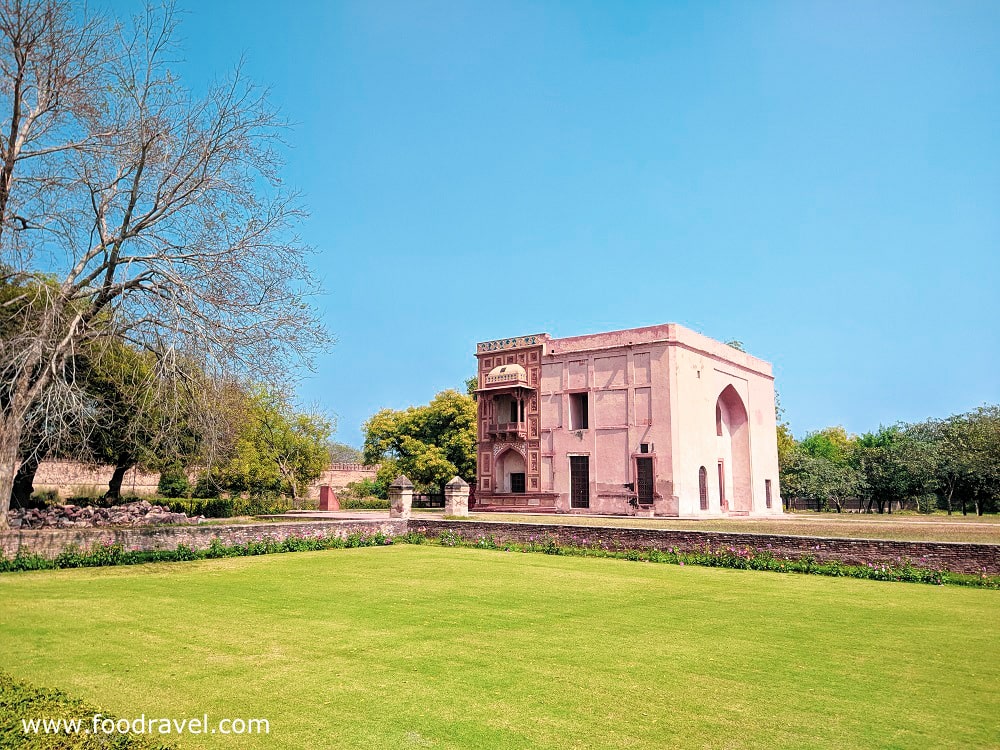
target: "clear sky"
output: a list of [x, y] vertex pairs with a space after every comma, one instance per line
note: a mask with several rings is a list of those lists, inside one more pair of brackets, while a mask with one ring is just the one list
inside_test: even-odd
[[[1000, 2], [447, 2], [182, 0], [183, 75], [193, 86], [225, 71], [243, 54], [250, 76], [273, 87], [273, 98], [292, 122], [287, 180], [304, 191], [311, 215], [302, 233], [317, 249], [315, 264], [325, 292], [317, 302], [338, 343], [299, 388], [299, 396], [339, 415], [338, 440], [359, 445], [362, 422], [377, 409], [421, 403], [475, 373], [475, 342], [538, 331], [562, 336], [675, 321], [718, 339], [741, 339], [751, 353], [774, 362], [777, 388], [795, 435], [836, 423], [858, 433], [892, 422], [948, 415], [1000, 398]], [[139, 4], [113, 0], [117, 13]]]

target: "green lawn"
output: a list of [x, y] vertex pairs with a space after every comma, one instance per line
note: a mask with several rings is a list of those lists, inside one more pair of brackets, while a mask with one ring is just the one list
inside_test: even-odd
[[594, 559], [403, 545], [388, 547], [101, 569], [0, 575], [0, 668], [39, 685], [56, 686], [121, 716], [267, 717], [272, 727], [268, 738], [185, 736], [179, 747], [536, 748], [964, 748], [1000, 746], [1000, 592]]

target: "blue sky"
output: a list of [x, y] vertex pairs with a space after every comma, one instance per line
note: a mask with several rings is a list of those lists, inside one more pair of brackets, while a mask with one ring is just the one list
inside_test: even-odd
[[[362, 421], [379, 408], [422, 403], [475, 372], [474, 345], [481, 340], [542, 331], [561, 336], [673, 321], [720, 339], [742, 339], [750, 352], [775, 363], [777, 387], [795, 435], [836, 423], [858, 433], [888, 423], [962, 411], [1000, 398], [1000, 3], [841, 2], [287, 2], [183, 1], [184, 77], [192, 87], [226, 71], [243, 54], [249, 76], [272, 87], [274, 100], [292, 122], [286, 181], [304, 191], [311, 216], [303, 228], [325, 293], [316, 301], [338, 342], [299, 387], [300, 398], [339, 415], [338, 440], [360, 445]], [[117, 13], [137, 6], [114, 0]]]

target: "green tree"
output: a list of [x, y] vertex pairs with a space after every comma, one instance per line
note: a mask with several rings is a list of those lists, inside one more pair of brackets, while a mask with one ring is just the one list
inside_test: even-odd
[[194, 406], [185, 388], [158, 367], [156, 359], [148, 353], [138, 352], [121, 342], [106, 343], [91, 356], [85, 356], [81, 369], [85, 378], [84, 391], [92, 399], [96, 417], [93, 428], [86, 433], [86, 444], [78, 452], [98, 462], [115, 466], [105, 498], [119, 499], [124, 474], [133, 467], [162, 471], [187, 465], [198, 459], [201, 439], [190, 419]]
[[994, 510], [1000, 497], [1000, 406], [984, 406], [969, 413], [955, 415], [941, 420], [930, 420], [911, 426], [910, 431], [915, 438], [931, 445], [935, 491], [950, 515], [957, 500], [964, 515], [971, 504], [979, 516], [987, 509]]
[[901, 507], [908, 499], [925, 497], [934, 486], [934, 448], [928, 441], [920, 439], [900, 424], [889, 427], [881, 427], [876, 433], [866, 433], [858, 438], [850, 459], [851, 465], [859, 471], [863, 480], [861, 488], [869, 513], [874, 505], [879, 513], [892, 512], [893, 503]]
[[362, 451], [352, 446], [339, 442], [333, 441], [328, 444], [328, 450], [329, 458], [332, 463], [363, 463], [364, 459]]
[[822, 510], [828, 509], [832, 505], [841, 513], [845, 501], [853, 497], [857, 497], [863, 486], [863, 478], [857, 470], [845, 461], [835, 461], [822, 454], [812, 453], [800, 444], [793, 449], [782, 474], [782, 491], [790, 496], [817, 500]]
[[855, 436], [848, 435], [845, 429], [841, 426], [834, 426], [810, 433], [800, 442], [801, 448], [811, 455], [823, 457], [836, 464], [843, 464], [847, 462], [857, 441]]
[[176, 69], [179, 15], [171, 2], [147, 4], [129, 23], [62, 0], [28, 0], [3, 3], [0, 25], [0, 284], [28, 288], [24, 294], [0, 299], [0, 529], [8, 525], [6, 512], [26, 430], [37, 417], [65, 432], [92, 415], [72, 362], [78, 354], [108, 342], [125, 341], [156, 354], [162, 367], [170, 368], [180, 351], [203, 362], [205, 371], [252, 372], [265, 379], [286, 377], [298, 359], [307, 360], [328, 340], [308, 300], [316, 284], [307, 263], [308, 251], [294, 230], [302, 214], [295, 195], [281, 180], [281, 142], [285, 127], [263, 90], [244, 78], [239, 68], [196, 93], [183, 86]]
[[457, 475], [469, 482], [474, 481], [476, 468], [476, 436], [477, 406], [471, 397], [453, 390], [440, 392], [427, 406], [413, 407], [399, 411], [387, 409], [379, 411], [365, 423], [364, 459], [367, 464], [381, 463], [379, 482], [393, 479], [389, 475], [405, 474], [420, 491], [441, 491], [444, 484]]
[[246, 491], [257, 494], [280, 493], [290, 494], [294, 506], [298, 507], [300, 496], [311, 482], [315, 481], [329, 464], [328, 444], [332, 431], [332, 421], [321, 414], [294, 411], [286, 395], [272, 389], [260, 388], [248, 396], [246, 406], [246, 418], [235, 444], [232, 457], [219, 471], [219, 485], [232, 491]]

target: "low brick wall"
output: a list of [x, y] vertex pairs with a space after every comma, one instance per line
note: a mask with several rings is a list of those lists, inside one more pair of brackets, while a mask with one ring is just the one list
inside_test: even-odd
[[266, 538], [280, 541], [291, 536], [337, 536], [345, 538], [354, 533], [370, 535], [379, 532], [393, 536], [406, 533], [406, 520], [319, 520], [283, 523], [213, 524], [182, 526], [161, 526], [126, 528], [97, 528], [43, 529], [0, 532], [0, 549], [5, 557], [14, 557], [20, 551], [52, 558], [71, 546], [86, 550], [97, 543], [117, 543], [128, 549], [153, 550], [172, 550], [183, 544], [193, 549], [206, 549], [215, 537], [225, 545], [241, 544]]
[[722, 532], [706, 532], [631, 528], [411, 519], [408, 530], [434, 536], [450, 531], [470, 540], [489, 535], [499, 542], [510, 541], [525, 542], [548, 535], [562, 544], [599, 545], [622, 549], [647, 549], [692, 551], [703, 548], [720, 549], [731, 547], [769, 550], [776, 555], [797, 558], [810, 554], [820, 561], [839, 561], [846, 564], [891, 563], [908, 560], [917, 566], [958, 572], [1000, 574], [1000, 545], [962, 543], [893, 541], [839, 538], [806, 537]]

